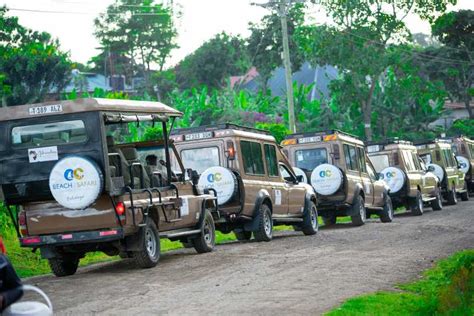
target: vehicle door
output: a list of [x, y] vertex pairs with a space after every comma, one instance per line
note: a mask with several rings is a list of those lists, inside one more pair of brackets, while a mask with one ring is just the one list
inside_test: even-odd
[[374, 205], [375, 200], [374, 199], [374, 180], [370, 178], [368, 172], [367, 168], [368, 160], [367, 162], [365, 151], [363, 147], [356, 147], [358, 163], [359, 168], [363, 186], [365, 195], [366, 202], [368, 206]]
[[282, 178], [280, 174], [277, 156], [277, 150], [275, 145], [270, 143], [266, 143], [262, 146], [264, 147], [264, 151], [266, 170], [268, 176], [268, 180], [271, 185], [271, 191], [269, 192], [272, 196], [273, 204], [273, 214], [284, 215], [288, 214], [288, 209], [289, 191], [286, 183]]
[[289, 166], [285, 164], [280, 162], [279, 167], [282, 178], [284, 180], [287, 193], [289, 198], [287, 204], [288, 202], [288, 215], [300, 215], [304, 210], [304, 206], [306, 190], [304, 185], [299, 184], [295, 176], [292, 172]]
[[371, 161], [367, 161], [367, 163], [366, 167], [368, 175], [373, 184], [374, 206], [383, 206], [384, 204], [384, 193], [386, 184], [383, 180], [379, 180], [374, 168], [370, 162]]
[[430, 172], [428, 170], [425, 163], [420, 157], [416, 156], [419, 166], [423, 173], [422, 178], [423, 188], [423, 193], [425, 194], [434, 195], [435, 192], [438, 184], [438, 180], [437, 176]]
[[[355, 146], [351, 144], [344, 143], [343, 146], [344, 157], [345, 169], [345, 174], [347, 178], [347, 182], [351, 184], [360, 184], [364, 186], [361, 179], [360, 167], [357, 154], [357, 150]], [[354, 193], [352, 188], [349, 185], [347, 195], [352, 202]], [[366, 201], [364, 202], [370, 204], [373, 202], [370, 196], [366, 196]], [[372, 188], [369, 183], [369, 192], [372, 192]], [[366, 189], [367, 188], [363, 187], [364, 193], [366, 193]]]
[[417, 191], [419, 185], [421, 188], [421, 193], [424, 194], [422, 182], [423, 173], [420, 169], [417, 159], [414, 159], [414, 153], [409, 150], [403, 150], [400, 152], [402, 157], [408, 179], [408, 183], [410, 186], [409, 191], [414, 195]]

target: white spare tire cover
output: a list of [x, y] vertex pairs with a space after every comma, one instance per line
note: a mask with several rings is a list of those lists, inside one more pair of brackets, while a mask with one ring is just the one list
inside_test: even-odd
[[467, 174], [469, 170], [470, 166], [470, 163], [468, 159], [462, 156], [458, 156], [456, 157], [460, 165], [460, 170], [465, 174]]
[[442, 182], [444, 178], [444, 169], [440, 166], [437, 164], [431, 163], [426, 165], [428, 166], [426, 167], [432, 167], [434, 170], [431, 172], [433, 173], [439, 178], [440, 182]]
[[394, 167], [388, 167], [384, 169], [383, 169], [381, 173], [380, 174], [380, 178], [385, 181], [385, 183], [389, 186], [390, 190], [391, 193], [395, 193], [400, 191], [402, 188], [405, 182], [405, 174], [401, 169]]
[[236, 178], [232, 171], [223, 167], [217, 166], [206, 169], [200, 176], [198, 183], [198, 188], [201, 190], [208, 189], [212, 189], [216, 190], [217, 195], [218, 205], [223, 205], [231, 200], [236, 193], [238, 189], [238, 183]]
[[307, 177], [305, 173], [302, 169], [295, 167], [293, 167], [293, 170], [296, 175], [297, 176], [301, 176], [303, 177], [303, 181], [304, 183], [308, 183]]
[[343, 174], [341, 170], [337, 167], [333, 165], [327, 164], [322, 164], [314, 169], [311, 175], [311, 184], [316, 192], [322, 195], [331, 195], [335, 193], [341, 186], [343, 182]]
[[78, 156], [70, 156], [59, 160], [53, 168], [50, 174], [49, 183], [50, 190], [53, 196], [58, 203], [66, 208], [73, 209], [85, 209], [97, 200], [103, 189], [103, 175], [99, 167], [92, 161], [86, 158]]

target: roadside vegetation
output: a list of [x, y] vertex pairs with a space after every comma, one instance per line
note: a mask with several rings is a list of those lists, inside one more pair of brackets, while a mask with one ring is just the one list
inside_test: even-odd
[[440, 261], [432, 268], [424, 272], [420, 280], [395, 286], [400, 291], [384, 291], [349, 299], [339, 307], [325, 314], [329, 316], [350, 315], [474, 315], [474, 250], [466, 250], [455, 254], [446, 259]]

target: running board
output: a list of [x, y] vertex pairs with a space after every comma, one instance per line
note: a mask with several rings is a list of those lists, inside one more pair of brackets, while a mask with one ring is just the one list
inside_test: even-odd
[[181, 237], [198, 234], [202, 232], [201, 231], [200, 229], [196, 229], [197, 230], [174, 231], [171, 231], [163, 233], [160, 233], [160, 237], [167, 238], [176, 238]]
[[423, 200], [424, 203], [429, 202], [437, 199], [435, 198], [437, 197], [432, 197], [424, 199]]
[[295, 218], [289, 217], [291, 218], [285, 217], [279, 217], [277, 218], [273, 218], [274, 223], [275, 222], [292, 223], [299, 223], [303, 222], [303, 219], [301, 218]]

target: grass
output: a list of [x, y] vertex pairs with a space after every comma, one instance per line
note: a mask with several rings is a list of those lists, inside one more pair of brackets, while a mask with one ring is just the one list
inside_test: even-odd
[[424, 272], [423, 276], [420, 280], [405, 284], [398, 285], [399, 292], [392, 291], [380, 292], [356, 297], [348, 300], [339, 307], [325, 314], [329, 316], [350, 315], [383, 315], [474, 315], [474, 250], [465, 250], [439, 262], [432, 268]]

